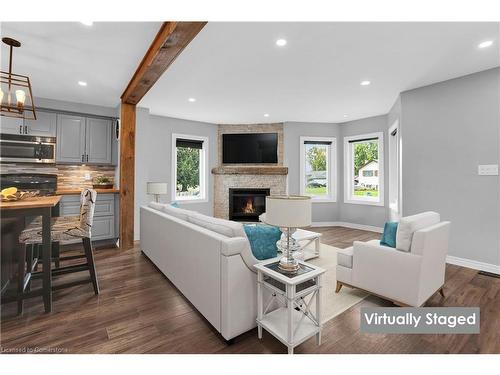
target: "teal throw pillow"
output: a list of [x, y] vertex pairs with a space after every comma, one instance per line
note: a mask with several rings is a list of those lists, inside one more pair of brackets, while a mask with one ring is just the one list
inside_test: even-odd
[[172, 207], [179, 208], [179, 204], [176, 202], [171, 202], [170, 204]]
[[279, 228], [263, 224], [244, 224], [244, 229], [250, 243], [251, 249], [253, 254], [257, 259], [262, 260], [277, 257], [277, 249], [276, 242], [281, 238], [281, 232]]
[[398, 226], [398, 222], [386, 222], [384, 226], [384, 230], [380, 243], [381, 245], [396, 248], [396, 235]]

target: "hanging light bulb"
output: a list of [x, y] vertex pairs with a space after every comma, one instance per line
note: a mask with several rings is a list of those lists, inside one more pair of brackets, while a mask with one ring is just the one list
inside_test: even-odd
[[31, 85], [29, 77], [25, 75], [15, 74], [13, 71], [13, 50], [20, 47], [21, 43], [14, 39], [7, 37], [2, 37], [1, 41], [9, 47], [9, 58], [8, 71], [0, 70], [0, 79], [1, 83], [0, 98], [0, 115], [10, 117], [26, 119], [32, 120], [36, 120], [36, 110], [34, 105]]
[[20, 89], [15, 91], [17, 103], [17, 106], [20, 112], [22, 112], [24, 105], [26, 97], [26, 94], [24, 90], [23, 90]]

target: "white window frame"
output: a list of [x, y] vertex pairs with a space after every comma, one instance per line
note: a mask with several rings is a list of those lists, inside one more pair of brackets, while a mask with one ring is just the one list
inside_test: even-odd
[[337, 165], [338, 161], [337, 154], [337, 146], [335, 137], [322, 137], [300, 136], [300, 194], [302, 195], [306, 195], [305, 188], [306, 181], [305, 180], [305, 146], [304, 142], [306, 141], [331, 142], [330, 149], [327, 156], [328, 182], [329, 193], [327, 197], [323, 198], [313, 196], [311, 199], [312, 203], [320, 203], [337, 202], [337, 186], [338, 182], [337, 177]]
[[[209, 156], [209, 138], [202, 136], [184, 134], [172, 133], [172, 148], [171, 185], [171, 202], [188, 203], [203, 203], [208, 202], [208, 186], [209, 178], [208, 174]], [[203, 141], [203, 144], [200, 161], [200, 196], [195, 198], [192, 197], [180, 198], [176, 196], [177, 166], [177, 161], [176, 142], [178, 138], [183, 139]]]
[[[368, 205], [380, 206], [384, 206], [384, 136], [383, 132], [376, 132], [374, 133], [370, 133], [344, 137], [344, 203]], [[352, 145], [353, 145], [352, 141], [362, 140], [368, 138], [378, 138], [378, 156], [379, 170], [378, 174], [379, 182], [379, 195], [376, 199], [365, 197], [355, 196], [353, 193], [354, 165]]]

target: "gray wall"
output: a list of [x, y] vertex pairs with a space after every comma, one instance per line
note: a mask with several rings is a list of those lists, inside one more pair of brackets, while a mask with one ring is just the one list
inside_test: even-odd
[[[337, 149], [341, 141], [339, 134], [339, 128], [338, 124], [330, 123], [313, 123], [291, 122], [286, 122], [284, 125], [284, 165], [289, 167], [288, 182], [288, 190], [289, 194], [300, 194], [300, 136], [312, 136], [337, 137]], [[330, 222], [339, 220], [339, 207], [338, 202], [342, 197], [337, 193], [337, 203], [313, 203], [312, 210], [312, 222]], [[337, 164], [337, 178], [341, 178], [342, 171], [341, 164]]]
[[342, 171], [339, 182], [339, 206], [340, 214], [339, 221], [379, 227], [383, 227], [387, 217], [387, 212], [386, 207], [360, 204], [344, 203], [344, 183], [343, 168], [344, 162], [343, 137], [375, 132], [384, 132], [384, 205], [388, 206], [388, 184], [387, 131], [388, 126], [387, 115], [382, 115], [343, 123], [340, 125], [339, 154], [339, 162], [342, 167]]
[[85, 114], [105, 116], [114, 117], [119, 117], [119, 107], [116, 108], [85, 104], [51, 99], [35, 97], [34, 100], [35, 106], [38, 108], [45, 108], [57, 110], [68, 111], [76, 112]]
[[197, 211], [209, 215], [213, 215], [213, 175], [209, 172], [217, 163], [217, 126], [213, 124], [150, 115], [149, 110], [142, 108], [137, 108], [136, 121], [135, 198], [135, 225], [134, 234], [135, 240], [140, 238], [140, 206], [148, 204], [154, 197], [147, 195], [146, 185], [148, 181], [168, 182], [168, 196], [162, 197], [161, 202], [170, 202], [173, 185], [171, 178], [171, 151], [172, 133], [178, 133], [192, 135], [205, 136], [209, 138], [209, 169], [208, 202], [202, 203], [180, 203], [181, 207]]
[[500, 67], [410, 91], [401, 93], [402, 116], [403, 198], [403, 215], [409, 215], [428, 210], [438, 211], [444, 220], [450, 220], [452, 224], [449, 255], [494, 264], [500, 264], [500, 188], [498, 176], [478, 176], [477, 169], [479, 164], [498, 164], [500, 151]]

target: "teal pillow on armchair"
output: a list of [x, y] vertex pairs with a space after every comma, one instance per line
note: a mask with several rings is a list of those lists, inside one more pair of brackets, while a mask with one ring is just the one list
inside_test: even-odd
[[273, 258], [277, 256], [277, 249], [276, 242], [281, 238], [281, 232], [279, 228], [262, 224], [244, 224], [244, 229], [250, 244], [253, 255], [259, 260], [263, 260]]
[[396, 248], [396, 235], [398, 226], [398, 222], [386, 222], [384, 226], [384, 230], [380, 243], [380, 245]]

